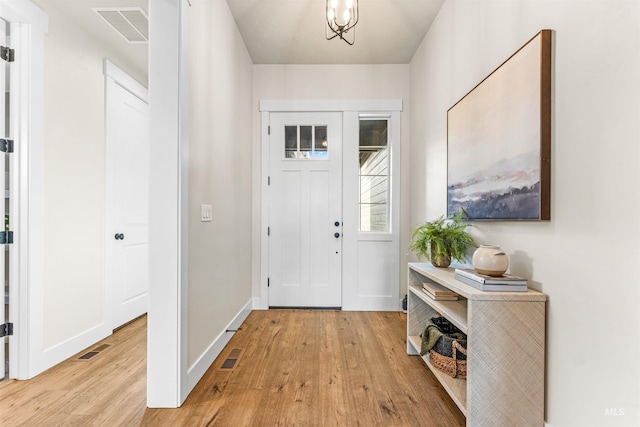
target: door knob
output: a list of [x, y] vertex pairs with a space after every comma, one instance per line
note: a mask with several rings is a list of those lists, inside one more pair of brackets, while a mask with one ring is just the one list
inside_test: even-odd
[[341, 226], [340, 225], [340, 222], [337, 221], [333, 224], [337, 227]]
[[340, 233], [336, 232], [334, 235], [335, 238], [339, 238], [340, 237]]

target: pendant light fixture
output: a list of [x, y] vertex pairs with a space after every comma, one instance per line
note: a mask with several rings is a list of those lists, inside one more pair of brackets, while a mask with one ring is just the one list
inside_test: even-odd
[[[358, 21], [358, 0], [326, 0], [326, 21], [327, 19], [326, 36], [328, 40], [338, 37], [350, 45], [353, 45], [355, 41], [355, 29], [353, 29]], [[348, 39], [347, 35], [351, 36]], [[349, 29], [351, 31], [348, 35]]]

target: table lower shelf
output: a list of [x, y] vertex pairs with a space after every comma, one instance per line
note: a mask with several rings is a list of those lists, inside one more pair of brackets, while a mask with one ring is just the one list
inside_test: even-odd
[[[467, 395], [467, 381], [463, 379], [453, 378], [445, 373], [434, 367], [430, 362], [428, 354], [423, 356], [420, 356], [450, 396], [455, 403], [465, 416], [467, 415], [466, 407]], [[409, 336], [408, 341], [419, 354], [421, 344], [421, 340], [419, 336]]]

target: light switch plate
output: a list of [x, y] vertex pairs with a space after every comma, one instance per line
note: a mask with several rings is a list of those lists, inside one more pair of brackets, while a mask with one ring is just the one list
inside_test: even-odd
[[212, 205], [202, 204], [201, 205], [201, 222], [211, 222], [212, 220]]

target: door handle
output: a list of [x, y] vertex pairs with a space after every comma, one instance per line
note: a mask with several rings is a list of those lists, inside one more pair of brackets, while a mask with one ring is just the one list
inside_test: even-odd
[[337, 227], [341, 226], [340, 225], [340, 222], [337, 221], [333, 224]]
[[340, 233], [336, 232], [334, 235], [335, 238], [339, 238], [340, 237]]

